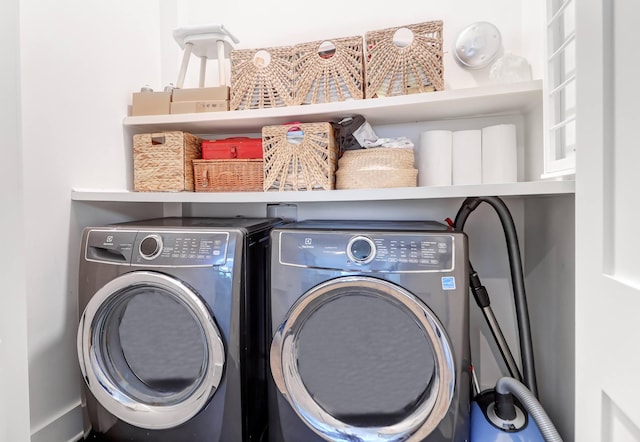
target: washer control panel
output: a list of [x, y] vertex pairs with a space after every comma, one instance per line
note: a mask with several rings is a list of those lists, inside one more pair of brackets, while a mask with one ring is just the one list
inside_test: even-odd
[[134, 253], [132, 259], [132, 265], [147, 265], [151, 263], [155, 266], [181, 266], [222, 265], [226, 260], [228, 233], [196, 232], [192, 231], [176, 232], [138, 232], [134, 246]]
[[306, 267], [347, 270], [409, 272], [432, 271], [452, 271], [454, 267], [454, 236], [440, 233], [394, 233], [382, 232], [359, 234], [344, 232], [285, 232], [280, 232], [280, 246], [279, 255], [281, 264]]
[[138, 266], [152, 265], [156, 267], [184, 267], [217, 266], [224, 265], [226, 261], [229, 238], [229, 233], [225, 232], [169, 231], [132, 231], [98, 229], [89, 231], [85, 255], [85, 259], [91, 261]]

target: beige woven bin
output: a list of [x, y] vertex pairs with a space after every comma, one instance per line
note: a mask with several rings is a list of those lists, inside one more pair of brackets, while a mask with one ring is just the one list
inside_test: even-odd
[[194, 191], [194, 182], [192, 160], [201, 157], [201, 139], [191, 134], [184, 132], [175, 131], [170, 132], [139, 134], [133, 136], [134, 191]]
[[362, 99], [364, 95], [364, 74], [363, 41], [362, 35], [328, 40], [322, 40], [295, 45], [292, 50], [293, 54], [294, 104], [310, 104], [343, 101], [350, 99]]
[[407, 148], [371, 148], [369, 149], [351, 150], [344, 152], [338, 163], [338, 169], [336, 173], [336, 189], [357, 189], [403, 187], [416, 187], [418, 170], [414, 168], [414, 150]]
[[418, 170], [414, 169], [374, 170], [356, 171], [338, 170], [336, 173], [336, 189], [367, 189], [384, 188], [407, 187], [416, 187]]
[[291, 46], [270, 48], [234, 50], [230, 52], [231, 66], [231, 87], [230, 110], [237, 110], [281, 107], [293, 104], [293, 83], [291, 63]]
[[263, 159], [233, 159], [231, 160], [193, 160], [196, 192], [225, 192], [248, 191], [263, 191]]
[[413, 148], [394, 148], [374, 147], [376, 148], [349, 150], [344, 152], [338, 163], [340, 168], [354, 170], [376, 170], [401, 169], [414, 168], [415, 156]]
[[[365, 42], [367, 53], [365, 60], [366, 98], [402, 95], [421, 92], [439, 91], [444, 89], [442, 35], [443, 21], [432, 21], [399, 27], [367, 32], [365, 36]], [[402, 33], [404, 28], [408, 29], [409, 33], [413, 37], [410, 43], [403, 48], [394, 42], [394, 36], [397, 32]]]
[[[334, 189], [338, 150], [334, 135], [333, 129], [330, 123], [300, 123], [287, 125], [265, 126], [262, 131], [264, 162], [264, 190], [286, 191], [291, 190], [329, 190]], [[299, 128], [304, 134], [302, 140], [298, 145], [288, 139], [287, 134], [291, 128]]]

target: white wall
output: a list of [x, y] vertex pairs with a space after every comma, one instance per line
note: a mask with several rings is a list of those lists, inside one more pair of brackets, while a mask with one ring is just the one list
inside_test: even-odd
[[[536, 2], [505, 0], [494, 0], [482, 2], [463, 0], [438, 1], [428, 0], [418, 3], [407, 0], [388, 1], [374, 0], [366, 2], [329, 0], [313, 4], [295, 5], [287, 0], [219, 2], [200, 0], [176, 0], [165, 3], [162, 12], [164, 24], [174, 27], [200, 24], [221, 23], [240, 40], [238, 49], [280, 46], [334, 38], [361, 35], [369, 31], [435, 20], [443, 20], [444, 70], [445, 85], [447, 89], [466, 87], [487, 83], [489, 68], [474, 72], [461, 69], [452, 58], [452, 47], [459, 32], [467, 26], [478, 21], [488, 21], [496, 25], [501, 31], [504, 51], [523, 56], [528, 59], [532, 66], [534, 78], [542, 78], [541, 53], [544, 27], [535, 21], [544, 19], [544, 2]], [[175, 83], [181, 59], [181, 51], [173, 39], [164, 39], [162, 83], [158, 88], [171, 82]], [[190, 67], [185, 87], [197, 87], [198, 62], [194, 58]], [[207, 70], [209, 84], [217, 83], [217, 66], [213, 64]]]
[[77, 320], [76, 281], [79, 240], [76, 225], [80, 223], [114, 221], [119, 212], [90, 211], [98, 219], [90, 220], [84, 211], [82, 221], [70, 200], [71, 187], [122, 188], [127, 175], [128, 153], [125, 149], [121, 122], [126, 113], [130, 93], [138, 87], [139, 77], [152, 81], [160, 76], [158, 1], [153, 0], [135, 1], [119, 0], [102, 3], [68, 0], [52, 2], [41, 0], [23, 0], [21, 4], [21, 84], [23, 114], [22, 129], [24, 200], [24, 228], [28, 235], [20, 250], [24, 250], [29, 271], [26, 282], [28, 316], [30, 401], [32, 440], [46, 442], [72, 440], [82, 430], [79, 409], [80, 376], [75, 351], [75, 337]]
[[3, 0], [0, 4], [0, 53], [4, 59], [0, 71], [0, 119], [0, 150], [2, 157], [0, 164], [0, 205], [2, 212], [0, 219], [0, 230], [3, 234], [0, 258], [0, 277], [3, 287], [0, 296], [0, 442], [24, 442], [29, 440], [29, 414], [27, 364], [27, 334], [25, 288], [25, 243], [22, 225], [24, 220], [22, 198], [23, 189], [21, 183], [20, 114], [19, 45], [18, 32], [19, 0]]
[[[543, 1], [537, 7], [526, 1], [492, 0], [490, 4], [468, 0], [443, 1], [347, 2], [331, 0], [307, 6], [279, 0], [224, 2], [163, 0], [115, 1], [99, 3], [79, 0], [22, 0], [20, 21], [22, 130], [22, 164], [15, 149], [11, 182], [17, 182], [22, 173], [24, 200], [5, 203], [9, 213], [25, 211], [14, 223], [28, 233], [23, 244], [15, 238], [15, 249], [23, 251], [26, 262], [17, 261], [18, 270], [30, 272], [16, 289], [19, 311], [22, 293], [26, 290], [29, 346], [28, 350], [32, 440], [45, 442], [71, 440], [82, 431], [78, 410], [80, 377], [75, 355], [77, 259], [80, 227], [92, 223], [107, 223], [131, 216], [131, 206], [125, 209], [70, 202], [71, 188], [130, 188], [130, 144], [121, 126], [132, 92], [147, 83], [158, 89], [176, 80], [182, 54], [170, 33], [177, 26], [221, 22], [241, 40], [240, 48], [266, 47], [361, 34], [366, 31], [438, 19], [444, 20], [445, 80], [447, 88], [467, 87], [487, 82], [487, 72], [465, 72], [452, 61], [451, 47], [457, 33], [468, 24], [486, 19], [501, 29], [505, 50], [528, 57], [534, 73], [541, 72], [539, 55], [526, 39], [542, 39], [542, 33], [525, 35], [522, 20], [531, 17], [525, 11], [541, 11]], [[198, 63], [192, 62], [189, 80], [195, 78]], [[22, 315], [17, 315], [17, 331], [24, 322]], [[140, 216], [152, 214], [141, 205]], [[215, 81], [216, 67], [208, 69]]]
[[574, 382], [575, 358], [574, 354], [575, 342], [575, 281], [573, 277], [575, 273], [575, 239], [573, 234], [567, 234], [566, 230], [554, 227], [564, 225], [575, 225], [575, 195], [565, 195], [552, 198], [530, 198], [525, 201], [525, 208], [527, 221], [524, 238], [527, 245], [524, 256], [526, 281], [535, 358], [536, 373], [540, 390], [539, 399], [565, 441], [574, 441], [574, 420], [575, 387]]

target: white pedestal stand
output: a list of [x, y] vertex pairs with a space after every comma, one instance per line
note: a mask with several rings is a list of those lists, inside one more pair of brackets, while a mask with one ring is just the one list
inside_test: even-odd
[[183, 50], [183, 57], [176, 85], [176, 87], [182, 89], [188, 65], [192, 54], [199, 56], [201, 61], [200, 66], [199, 87], [204, 87], [207, 60], [217, 58], [219, 70], [219, 82], [221, 86], [227, 84], [225, 59], [229, 57], [230, 52], [233, 48], [233, 43], [237, 43], [240, 41], [235, 37], [222, 25], [200, 25], [178, 28], [173, 31], [173, 35], [178, 44]]

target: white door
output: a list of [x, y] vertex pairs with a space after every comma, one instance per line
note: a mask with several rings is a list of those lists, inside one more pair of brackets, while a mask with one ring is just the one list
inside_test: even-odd
[[640, 62], [638, 56], [640, 41], [640, 2], [625, 0], [581, 0], [576, 3], [577, 58], [577, 137], [576, 230], [576, 400], [575, 441], [640, 441], [640, 125]]

